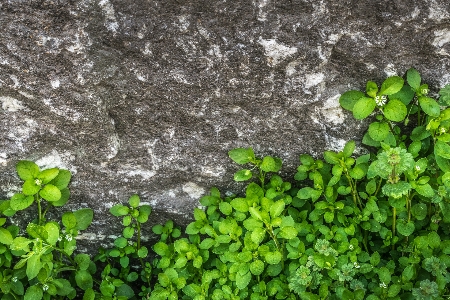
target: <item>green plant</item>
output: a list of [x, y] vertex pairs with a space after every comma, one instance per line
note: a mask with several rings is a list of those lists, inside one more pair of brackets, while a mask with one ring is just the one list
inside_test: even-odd
[[281, 160], [268, 156], [258, 159], [251, 148], [238, 148], [229, 152], [230, 159], [245, 167], [234, 174], [235, 181], [258, 180], [248, 184], [243, 196], [222, 197], [215, 187], [199, 201], [207, 210], [195, 209], [194, 214], [195, 221], [185, 228], [187, 236], [173, 241], [162, 240], [152, 247], [159, 257], [153, 262], [158, 279], [149, 299], [421, 299], [440, 299], [450, 296], [448, 268], [450, 264], [449, 214], [450, 162], [450, 110], [445, 107], [450, 104], [450, 85], [440, 89], [438, 102], [429, 96], [428, 86], [421, 83], [421, 78], [417, 70], [411, 69], [406, 74], [406, 81], [398, 76], [387, 78], [379, 88], [375, 82], [368, 82], [365, 93], [352, 90], [340, 96], [340, 104], [359, 120], [369, 118], [373, 120], [361, 142], [369, 147], [362, 156], [355, 156], [356, 143], [350, 140], [340, 152], [324, 151], [324, 161], [303, 153], [293, 184], [285, 181], [275, 173], [281, 169]]
[[233, 175], [237, 182], [249, 181], [243, 194], [223, 196], [217, 188], [212, 188], [209, 194], [199, 199], [203, 207], [194, 209], [194, 221], [187, 226], [184, 233], [170, 221], [151, 228], [160, 239], [151, 247], [154, 253], [150, 253], [142, 241], [142, 227], [147, 221], [152, 209], [147, 205], [141, 205], [138, 195], [130, 197], [127, 205], [119, 204], [112, 207], [109, 212], [122, 220], [123, 230], [111, 249], [101, 249], [92, 262], [87, 254], [75, 254], [75, 236], [92, 221], [92, 211], [87, 209], [65, 213], [61, 223], [46, 220], [47, 208], [64, 205], [68, 198], [69, 171], [54, 169], [40, 171], [33, 162], [21, 162], [16, 166], [19, 175], [25, 182], [20, 193], [0, 203], [0, 211], [7, 217], [36, 203], [37, 218], [27, 226], [25, 236], [19, 234], [19, 227], [12, 225], [5, 228], [6, 218], [0, 218], [0, 284], [2, 300], [17, 299], [35, 300], [55, 298], [75, 298], [77, 294], [83, 294], [83, 300], [104, 299], [218, 299], [237, 299], [374, 300], [450, 299], [450, 132], [450, 84], [440, 90], [438, 102], [434, 99], [416, 70], [410, 68], [404, 78], [397, 76], [389, 77], [378, 87], [376, 83], [369, 81], [364, 92], [354, 90], [341, 94], [340, 105], [360, 121], [368, 118], [368, 129], [362, 140], [362, 146], [357, 152], [357, 142], [348, 141], [340, 152], [324, 151], [323, 160], [304, 154], [300, 155], [300, 164], [292, 182], [286, 181], [277, 174], [282, 166], [281, 160], [271, 156], [257, 157], [252, 148], [240, 148], [229, 151], [229, 158], [243, 167]]
[[77, 294], [76, 287], [83, 290], [91, 289], [93, 285], [92, 275], [95, 271], [95, 266], [87, 254], [73, 254], [76, 247], [76, 237], [80, 231], [86, 229], [92, 221], [93, 213], [91, 209], [81, 209], [77, 211], [64, 213], [61, 223], [46, 220], [46, 213], [50, 208], [64, 205], [67, 201], [70, 193], [67, 187], [71, 178], [70, 171], [55, 168], [42, 170], [32, 161], [20, 161], [17, 165], [17, 173], [24, 182], [22, 186], [22, 192], [16, 194], [9, 200], [0, 200], [0, 210], [4, 216], [9, 217], [35, 204], [37, 211], [37, 218], [28, 224], [24, 234], [18, 226], [12, 225], [5, 228], [7, 218], [0, 218], [0, 272], [0, 285], [2, 300], [17, 299], [33, 300], [75, 298]]

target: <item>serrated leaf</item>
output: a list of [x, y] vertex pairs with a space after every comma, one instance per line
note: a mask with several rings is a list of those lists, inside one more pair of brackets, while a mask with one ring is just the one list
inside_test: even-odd
[[144, 246], [143, 246], [138, 250], [137, 255], [138, 253], [138, 257], [143, 258], [147, 257], [148, 253], [148, 249]]
[[254, 160], [255, 156], [252, 148], [236, 148], [238, 149], [229, 150], [228, 155], [232, 160], [238, 164], [245, 164], [250, 162]]
[[219, 205], [219, 210], [225, 215], [230, 215], [232, 212], [232, 206], [227, 202], [221, 202]]
[[19, 194], [15, 194], [11, 197], [10, 204], [10, 208], [16, 211], [22, 210], [25, 209], [31, 205], [34, 201], [34, 197], [30, 195], [31, 196], [27, 196], [23, 194], [17, 193]]
[[276, 217], [280, 216], [283, 211], [285, 207], [285, 203], [284, 200], [279, 200], [275, 202], [271, 205], [271, 206], [269, 211], [272, 218], [276, 218]]
[[34, 254], [29, 257], [27, 261], [26, 273], [28, 280], [30, 280], [36, 277], [41, 269], [42, 268], [42, 264], [40, 259], [40, 255], [38, 254]]
[[400, 91], [394, 94], [388, 96], [390, 100], [395, 99], [400, 100], [404, 105], [408, 105], [414, 99], [415, 93], [413, 89], [409, 86], [408, 85], [404, 85]]
[[398, 76], [393, 76], [388, 78], [382, 83], [379, 93], [379, 95], [391, 95], [396, 93], [400, 91], [404, 84], [404, 79]]
[[44, 229], [47, 231], [48, 235], [47, 239], [46, 239], [49, 244], [53, 246], [56, 245], [57, 242], [59, 237], [59, 227], [55, 223], [51, 222], [44, 224]]
[[264, 240], [266, 233], [266, 231], [262, 228], [256, 228], [251, 234], [251, 239], [254, 243], [258, 245]]
[[434, 151], [436, 156], [437, 155], [443, 157], [443, 158], [450, 159], [450, 145], [447, 144], [447, 143], [440, 141], [436, 141]]
[[428, 97], [419, 97], [418, 101], [419, 101], [420, 106], [425, 113], [430, 116], [435, 117], [439, 117], [440, 113], [440, 107], [438, 103], [433, 99]]
[[265, 265], [264, 264], [261, 260], [258, 259], [250, 263], [250, 271], [252, 274], [257, 276], [261, 274], [264, 270]]
[[75, 216], [72, 212], [67, 212], [63, 214], [62, 219], [62, 223], [67, 229], [71, 229], [76, 227], [76, 224], [77, 220]]
[[435, 193], [431, 186], [427, 183], [428, 184], [418, 185], [415, 188], [415, 189], [417, 192], [419, 194], [425, 197], [430, 198], [434, 196], [435, 194]]
[[30, 161], [22, 160], [17, 163], [16, 168], [18, 174], [21, 179], [25, 181], [34, 179], [39, 173], [39, 167], [34, 162]]
[[115, 205], [110, 208], [110, 213], [115, 216], [123, 216], [128, 214], [129, 212], [129, 208], [126, 206], [119, 204]]
[[413, 222], [408, 222], [402, 219], [398, 219], [400, 220], [397, 220], [396, 228], [399, 233], [405, 236], [409, 236], [410, 235], [414, 232], [415, 228], [415, 226]]
[[408, 182], [400, 181], [394, 184], [388, 183], [387, 183], [383, 186], [382, 191], [384, 195], [391, 197], [395, 199], [401, 198], [403, 195], [407, 195], [407, 193], [411, 190], [412, 186]]
[[339, 164], [339, 160], [340, 162], [338, 155], [333, 151], [324, 151], [323, 155], [326, 162], [330, 164]]
[[361, 120], [367, 117], [372, 113], [376, 106], [376, 102], [373, 98], [363, 97], [357, 101], [354, 105], [353, 110], [353, 115], [355, 119], [360, 120]]
[[415, 90], [417, 91], [420, 87], [421, 79], [421, 77], [419, 73], [416, 69], [412, 68], [407, 71], [407, 81], [410, 86]]
[[276, 251], [272, 252], [267, 252], [264, 257], [267, 263], [272, 265], [277, 264], [281, 261], [282, 257], [282, 255], [279, 251]]
[[265, 156], [262, 161], [259, 167], [260, 167], [260, 169], [266, 172], [278, 172], [277, 165], [274, 158], [270, 156]]
[[91, 275], [88, 271], [84, 270], [77, 270], [75, 274], [75, 280], [77, 284], [77, 286], [83, 290], [85, 290], [93, 287], [93, 279]]
[[404, 120], [407, 115], [407, 109], [405, 105], [401, 101], [394, 99], [395, 100], [390, 100], [383, 108], [383, 112], [385, 116], [388, 120], [396, 122], [400, 122]]
[[386, 138], [390, 131], [389, 125], [387, 123], [381, 122], [374, 122], [369, 125], [368, 132], [371, 138], [375, 141], [381, 142], [382, 141]]
[[357, 101], [363, 97], [364, 97], [364, 93], [360, 92], [361, 91], [351, 90], [353, 91], [348, 91], [341, 95], [339, 99], [339, 102], [342, 107], [347, 110], [352, 111], [354, 106]]

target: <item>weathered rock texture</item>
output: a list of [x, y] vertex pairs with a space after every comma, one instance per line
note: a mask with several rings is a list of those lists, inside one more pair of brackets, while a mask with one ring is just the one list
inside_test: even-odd
[[95, 209], [95, 222], [83, 237], [106, 241], [117, 230], [107, 210], [114, 204], [125, 201], [136, 192], [156, 209], [152, 222], [174, 217], [181, 225], [189, 220], [192, 208], [198, 205], [198, 198], [215, 184], [223, 191], [239, 191], [240, 186], [232, 183], [232, 175], [236, 168], [227, 157], [227, 151], [235, 147], [252, 146], [258, 154], [273, 154], [285, 160], [285, 176], [292, 176], [300, 153], [310, 153], [319, 156], [324, 149], [339, 149], [346, 140], [359, 138], [365, 127], [339, 108], [338, 95], [351, 88], [363, 89], [367, 80], [381, 81], [388, 75], [404, 73], [410, 66], [418, 69], [426, 82], [437, 88], [450, 81], [450, 5], [448, 0], [303, 0], [129, 0], [1, 0], [0, 9], [0, 198], [9, 197], [21, 187], [14, 168], [19, 159], [35, 160], [42, 167], [58, 166], [71, 170], [74, 175], [71, 186], [72, 196], [68, 209], [90, 207]]

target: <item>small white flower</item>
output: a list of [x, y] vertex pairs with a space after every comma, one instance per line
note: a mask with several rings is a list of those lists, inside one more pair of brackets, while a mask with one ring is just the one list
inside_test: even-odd
[[416, 165], [415, 168], [417, 171], [420, 171], [421, 169], [419, 165]]
[[380, 96], [376, 96], [375, 98], [375, 101], [377, 106], [383, 106], [385, 105], [387, 101], [387, 97], [384, 95]]
[[47, 291], [49, 287], [47, 284], [43, 284], [42, 288], [44, 290], [42, 291]]
[[43, 182], [39, 179], [35, 179], [35, 184], [40, 186], [42, 183]]
[[356, 262], [354, 262], [354, 267], [358, 269], [359, 267], [360, 269], [360, 265]]
[[16, 277], [14, 277], [10, 280], [12, 280], [12, 282], [17, 282], [18, 278]]
[[354, 248], [354, 247], [351, 243], [349, 246], [349, 250], [353, 250]]
[[421, 93], [424, 95], [428, 94], [429, 90], [425, 88], [421, 90]]
[[65, 238], [67, 241], [71, 241], [72, 240], [72, 236], [70, 234], [66, 234]]
[[443, 126], [442, 128], [441, 126], [440, 131], [441, 134], [446, 133], [446, 130]]
[[387, 288], [387, 286], [383, 281], [382, 284], [381, 282], [379, 286], [383, 288]]
[[62, 237], [60, 235], [58, 238], [58, 241], [61, 241], [62, 239]]

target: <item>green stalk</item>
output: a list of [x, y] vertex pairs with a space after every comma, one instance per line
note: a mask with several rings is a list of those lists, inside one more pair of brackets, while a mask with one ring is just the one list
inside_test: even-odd
[[42, 223], [43, 218], [42, 217], [42, 210], [40, 201], [42, 200], [40, 198], [37, 193], [36, 195], [36, 199], [38, 210], [38, 225], [41, 225]]
[[[396, 222], [396, 209], [394, 206], [392, 209], [393, 213], [392, 220], [392, 230], [393, 234], [392, 238], [394, 238], [395, 234]], [[395, 249], [394, 245], [393, 243], [392, 247], [393, 251]]]

